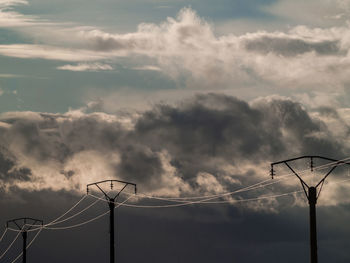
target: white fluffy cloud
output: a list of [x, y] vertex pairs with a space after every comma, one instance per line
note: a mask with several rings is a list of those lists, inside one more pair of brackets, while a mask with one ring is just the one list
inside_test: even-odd
[[[191, 8], [183, 8], [176, 18], [169, 18], [161, 24], [140, 24], [137, 31], [132, 33], [118, 34], [108, 33], [92, 27], [73, 27], [69, 28], [63, 24], [52, 25], [37, 21], [35, 27], [40, 26], [42, 30], [28, 30], [27, 35], [31, 32], [37, 38], [48, 44], [36, 45], [24, 44], [0, 45], [0, 55], [24, 58], [37, 58], [66, 61], [76, 61], [82, 63], [77, 65], [66, 65], [57, 68], [68, 70], [78, 71], [85, 70], [110, 70], [103, 61], [111, 62], [119, 57], [127, 57], [131, 59], [135, 69], [161, 71], [174, 80], [185, 79], [188, 87], [216, 88], [241, 87], [247, 88], [251, 87], [285, 89], [319, 90], [320, 84], [325, 92], [336, 89], [340, 92], [349, 81], [350, 59], [348, 52], [350, 48], [350, 30], [347, 24], [325, 28], [312, 28], [305, 26], [295, 27], [286, 32], [277, 31], [273, 32], [260, 31], [241, 35], [228, 34], [217, 37], [212, 26], [200, 17]], [[152, 67], [144, 67], [146, 59], [152, 61]], [[100, 61], [99, 64], [85, 64], [86, 61]]]
[[101, 60], [107, 58], [106, 54], [99, 53], [86, 50], [78, 49], [59, 48], [57, 47], [41, 45], [19, 44], [14, 44], [12, 45], [0, 45], [0, 54], [6, 56], [21, 58], [25, 58], [29, 59], [38, 58], [51, 60], [70, 61], [88, 61]]
[[76, 65], [64, 65], [56, 68], [61, 70], [76, 71], [81, 71], [79, 72], [86, 71], [100, 71], [113, 70], [113, 67], [107, 64], [95, 63], [80, 63]]

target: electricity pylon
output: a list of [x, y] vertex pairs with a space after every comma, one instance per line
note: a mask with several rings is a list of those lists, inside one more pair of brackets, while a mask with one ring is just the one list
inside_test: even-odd
[[40, 223], [42, 227], [43, 226], [43, 222], [42, 220], [26, 217], [22, 218], [13, 219], [8, 221], [7, 220], [6, 226], [8, 229], [11, 224], [12, 224], [16, 227], [21, 231], [23, 240], [22, 257], [22, 262], [25, 263], [26, 263], [26, 257], [27, 239], [28, 231], [33, 227], [37, 225], [38, 227], [37, 223]]
[[[293, 173], [300, 181], [304, 191], [309, 203], [309, 213], [310, 235], [310, 263], [318, 263], [317, 250], [317, 240], [316, 217], [316, 204], [322, 190], [324, 183], [326, 179], [334, 170], [339, 164], [345, 164], [350, 165], [350, 163], [342, 161], [320, 156], [302, 156], [295, 158], [281, 161], [277, 162], [271, 163], [271, 174], [272, 180], [274, 177], [274, 165], [285, 164]], [[314, 159], [321, 159], [333, 162], [332, 167], [324, 177], [314, 186], [309, 186], [295, 171], [287, 162], [297, 161], [295, 160], [306, 159], [310, 158], [310, 167], [312, 172], [314, 167], [313, 162]]]
[[[87, 185], [87, 193], [89, 193], [89, 186], [96, 186], [104, 195], [108, 203], [110, 210], [110, 263], [115, 263], [115, 254], [114, 235], [114, 211], [117, 199], [122, 191], [129, 185], [135, 186], [134, 187], [135, 195], [137, 191], [136, 184], [124, 181], [116, 180], [105, 180], [103, 181], [92, 183]], [[113, 189], [113, 182], [116, 182], [120, 184], [124, 184], [124, 185], [120, 191], [112, 197], [111, 197], [98, 185], [101, 184], [105, 183], [110, 181], [110, 186], [112, 191]]]

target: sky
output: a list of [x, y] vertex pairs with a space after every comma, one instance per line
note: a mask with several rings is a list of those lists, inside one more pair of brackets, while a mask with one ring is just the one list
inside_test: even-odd
[[[107, 203], [93, 197], [102, 195], [97, 188], [89, 190], [95, 196], [86, 196], [86, 184], [109, 179], [127, 181], [137, 184], [137, 196], [129, 185], [118, 198], [118, 203], [125, 202], [116, 209], [116, 257], [118, 262], [220, 263], [231, 262], [309, 262], [308, 203], [299, 181], [285, 165], [275, 166], [275, 180], [270, 178], [270, 163], [306, 155], [314, 155], [348, 161], [350, 155], [350, 0], [219, 0], [215, 1], [201, 0], [83, 0], [0, 0], [0, 211], [0, 236], [7, 220], [23, 217], [41, 218], [48, 227], [41, 231], [28, 250], [28, 261], [33, 262], [109, 262], [108, 215], [77, 227], [109, 210]], [[317, 218], [319, 262], [349, 262], [350, 178], [348, 165], [341, 165], [327, 178], [317, 203]], [[321, 159], [314, 160], [315, 171], [310, 170], [310, 158], [289, 163], [312, 187], [333, 167], [329, 162]], [[0, 262], [11, 262], [21, 252], [21, 237], [4, 253], [16, 236], [16, 232], [8, 230], [0, 242]], [[117, 193], [124, 185], [117, 182], [111, 190], [108, 183], [101, 186], [106, 192]], [[58, 220], [64, 222], [51, 222], [77, 203], [74, 209]], [[29, 232], [29, 240], [33, 240], [37, 232]]]

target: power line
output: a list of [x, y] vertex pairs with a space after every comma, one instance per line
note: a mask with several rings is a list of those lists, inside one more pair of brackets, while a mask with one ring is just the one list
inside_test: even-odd
[[[91, 219], [78, 224], [73, 225], [64, 227], [44, 227], [44, 229], [55, 230], [62, 230], [74, 228], [87, 224], [96, 220], [104, 216], [109, 213], [109, 210]], [[117, 208], [122, 205], [129, 200], [132, 196], [131, 196], [121, 203], [117, 204], [115, 208]], [[105, 200], [101, 198], [104, 202]], [[98, 201], [100, 201], [99, 199]]]
[[[190, 204], [194, 202], [199, 202], [203, 200], [210, 200], [220, 198], [227, 196], [233, 195], [235, 194], [244, 192], [254, 190], [278, 183], [282, 181], [287, 179], [288, 178], [284, 178], [273, 182], [269, 179], [243, 188], [230, 192], [219, 194], [214, 195], [202, 196], [201, 200], [193, 201], [188, 201], [193, 199], [185, 200], [181, 199], [183, 200], [170, 199], [147, 196], [145, 198], [172, 202], [179, 203]], [[264, 184], [262, 184], [266, 182], [268, 181], [271, 183]], [[96, 198], [96, 196], [92, 195], [94, 198]], [[199, 200], [199, 197], [195, 198]]]
[[[99, 200], [95, 201], [91, 204], [86, 207], [80, 211], [65, 219], [58, 221], [57, 220], [63, 217], [69, 213], [71, 211], [82, 201], [88, 196], [86, 195], [84, 195], [78, 202], [67, 211], [63, 214], [54, 220], [47, 224], [44, 224], [44, 225], [37, 228], [32, 228], [34, 229], [27, 230], [28, 232], [37, 231], [37, 230], [42, 228], [46, 229], [50, 229], [47, 227], [50, 226], [62, 223], [71, 219], [77, 216], [90, 208], [98, 202], [101, 200]], [[19, 232], [19, 230], [11, 228], [7, 228], [10, 230], [17, 232]], [[29, 226], [36, 226], [34, 225], [26, 224]]]
[[6, 227], [1, 237], [0, 238], [0, 243], [2, 241], [6, 234], [8, 230]]
[[[100, 201], [98, 200], [95, 201], [91, 204], [86, 207], [80, 211], [62, 220], [52, 223], [45, 225], [44, 226], [45, 229], [48, 225], [49, 226], [56, 225], [67, 221], [81, 214], [93, 206]], [[86, 197], [85, 195], [84, 199]]]
[[110, 212], [108, 211], [104, 212], [104, 213], [89, 220], [78, 224], [64, 227], [45, 227], [45, 229], [54, 230], [62, 230], [69, 229], [81, 226], [87, 224], [96, 220], [108, 214]]
[[207, 204], [214, 204], [231, 203], [245, 202], [252, 201], [257, 201], [265, 199], [269, 199], [274, 198], [281, 197], [303, 192], [301, 189], [300, 191], [296, 191], [280, 194], [267, 196], [263, 196], [255, 198], [243, 199], [228, 200], [222, 201], [212, 201], [202, 202], [200, 203]]
[[45, 226], [52, 225], [57, 221], [62, 218], [70, 212], [82, 202], [86, 197], [86, 195], [84, 195], [80, 200], [69, 209], [64, 213], [60, 216], [55, 219], [49, 223], [47, 224], [45, 224]]
[[[153, 199], [168, 201], [172, 201], [175, 200], [174, 202], [182, 200], [186, 200], [184, 201], [180, 201], [185, 203], [188, 200], [198, 199], [216, 197], [221, 197], [225, 195], [229, 195], [237, 192], [238, 191], [234, 191], [232, 192], [228, 192], [219, 194], [211, 195], [194, 196], [188, 197], [162, 197], [144, 194], [142, 193], [138, 193], [138, 196], [142, 196], [146, 198]], [[320, 170], [325, 169], [331, 166], [337, 162], [331, 162], [323, 165], [315, 166], [314, 166], [313, 170]], [[256, 189], [255, 186], [258, 185], [262, 184], [271, 180], [268, 179], [263, 181], [262, 181], [248, 187], [242, 188], [244, 189], [252, 187], [255, 187], [251, 189]], [[280, 175], [279, 178], [284, 177], [290, 177], [294, 175], [294, 174], [290, 172]], [[310, 170], [308, 169], [304, 169], [299, 172], [299, 174], [304, 174]], [[341, 161], [350, 160], [350, 157], [339, 160]], [[285, 179], [279, 179], [276, 183], [286, 179], [288, 178], [283, 178]], [[338, 166], [342, 165], [344, 164], [340, 164]], [[264, 184], [264, 186], [260, 186], [262, 187], [266, 186]], [[259, 188], [261, 187], [256, 187]]]

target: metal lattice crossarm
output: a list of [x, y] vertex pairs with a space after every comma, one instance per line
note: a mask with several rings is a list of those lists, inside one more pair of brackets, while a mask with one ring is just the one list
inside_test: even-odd
[[[105, 180], [93, 183], [88, 184], [87, 187], [87, 194], [89, 194], [89, 187], [94, 186], [95, 186], [103, 193], [107, 200], [114, 199], [116, 199], [125, 188], [129, 185], [134, 186], [134, 191], [135, 195], [137, 192], [137, 188], [136, 184], [130, 182], [118, 180], [112, 179], [108, 180]], [[110, 182], [110, 187], [112, 191], [113, 189], [113, 183], [117, 183], [124, 184], [123, 188], [113, 197], [110, 197], [100, 186], [100, 184], [103, 184], [107, 182]]]
[[327, 177], [340, 165], [350, 165], [350, 162], [343, 161], [321, 156], [317, 156], [305, 155], [307, 156], [302, 156], [285, 160], [272, 163], [271, 164], [270, 174], [273, 180], [276, 175], [274, 170], [274, 166], [281, 164], [285, 164], [300, 181], [304, 191], [308, 199], [309, 199], [309, 195], [307, 189], [308, 189], [313, 186], [309, 186], [295, 171], [290, 165], [289, 163], [302, 159], [310, 159], [310, 168], [312, 172], [314, 169], [314, 159], [320, 159], [330, 161], [332, 162], [331, 166], [333, 166], [331, 168], [323, 178], [314, 186], [316, 189], [320, 186], [320, 190], [318, 192], [316, 200], [319, 196], [323, 187], [323, 185]]
[[[318, 263], [317, 250], [317, 242], [316, 219], [316, 204], [322, 190], [325, 181], [328, 176], [340, 165], [350, 165], [350, 162], [343, 161], [321, 156], [313, 156], [307, 155], [285, 160], [272, 163], [271, 164], [270, 174], [273, 180], [276, 175], [274, 170], [274, 166], [281, 164], [283, 164], [287, 166], [290, 171], [299, 179], [305, 194], [308, 200], [309, 204], [309, 209], [310, 217], [309, 215], [310, 223], [310, 263]], [[301, 159], [310, 159], [310, 168], [312, 172], [314, 169], [314, 159], [320, 159], [325, 160], [333, 162], [330, 164], [331, 168], [318, 183], [314, 186], [309, 186], [301, 177], [291, 166], [290, 163], [294, 161], [300, 160]]]

